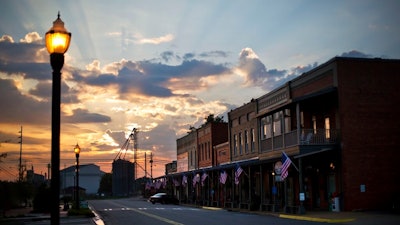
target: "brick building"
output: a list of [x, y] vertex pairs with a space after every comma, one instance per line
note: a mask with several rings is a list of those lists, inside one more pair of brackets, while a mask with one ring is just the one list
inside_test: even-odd
[[204, 125], [197, 129], [197, 137], [198, 163], [199, 169], [204, 168], [211, 167], [216, 165], [216, 159], [217, 155], [213, 147], [224, 142], [228, 141], [228, 124], [224, 122], [208, 122], [204, 124]]
[[[192, 186], [188, 184], [183, 191], [188, 195], [195, 189], [201, 204], [232, 208], [244, 208], [254, 210], [268, 210], [301, 213], [305, 210], [318, 210], [347, 211], [365, 209], [389, 210], [398, 205], [400, 186], [398, 181], [400, 169], [396, 167], [400, 154], [398, 140], [400, 136], [400, 121], [397, 117], [400, 113], [400, 92], [396, 89], [400, 80], [400, 60], [335, 57], [327, 62], [293, 79], [280, 87], [229, 112], [228, 124], [230, 161], [221, 165], [217, 149], [223, 149], [223, 142], [214, 142], [208, 126], [199, 128], [197, 134], [198, 168], [190, 173], [184, 172], [173, 175], [177, 178], [184, 174], [192, 178], [205, 172], [209, 174], [207, 183], [203, 186]], [[285, 179], [281, 178], [282, 154], [287, 153], [292, 162]], [[224, 170], [228, 175], [227, 182], [223, 184], [217, 181]], [[234, 175], [239, 166], [244, 170], [237, 183]]]

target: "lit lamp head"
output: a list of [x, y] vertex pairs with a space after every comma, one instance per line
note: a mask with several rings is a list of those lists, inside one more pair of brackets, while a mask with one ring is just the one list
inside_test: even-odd
[[78, 144], [76, 144], [75, 148], [74, 146], [74, 151], [76, 155], [76, 157], [80, 157], [79, 156], [81, 150]]
[[53, 23], [53, 27], [51, 27], [49, 31], [45, 33], [46, 47], [47, 49], [50, 54], [56, 53], [63, 54], [68, 50], [70, 43], [71, 37], [71, 33], [67, 31], [65, 27], [64, 26], [64, 22], [60, 19], [60, 15], [58, 12], [58, 17]]

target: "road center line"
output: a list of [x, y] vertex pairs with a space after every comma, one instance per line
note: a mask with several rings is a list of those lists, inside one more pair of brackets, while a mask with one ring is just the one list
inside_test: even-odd
[[131, 210], [144, 215], [167, 223], [175, 225], [184, 225], [184, 224], [162, 217], [152, 214], [136, 209], [131, 208]]

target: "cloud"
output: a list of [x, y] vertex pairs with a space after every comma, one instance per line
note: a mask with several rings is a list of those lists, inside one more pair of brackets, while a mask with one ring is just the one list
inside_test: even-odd
[[90, 113], [88, 110], [84, 109], [77, 109], [73, 110], [73, 115], [71, 116], [63, 116], [62, 121], [62, 122], [73, 123], [101, 123], [110, 122], [111, 120], [112, 119], [108, 116], [103, 115], [96, 113]]
[[156, 45], [167, 42], [172, 42], [170, 41], [174, 40], [174, 35], [170, 34], [166, 34], [166, 35], [158, 37], [150, 38], [145, 38], [138, 36], [135, 37], [134, 43], [139, 44], [152, 44]]
[[316, 62], [312, 63], [314, 64], [309, 64], [304, 66], [302, 65], [297, 66], [293, 68], [291, 68], [291, 74], [299, 75], [309, 71], [318, 66], [318, 63]]
[[160, 54], [162, 60], [168, 63], [169, 61], [174, 60], [180, 60], [181, 58], [172, 51], [166, 51]]
[[[171, 97], [175, 95], [170, 87], [171, 87], [171, 80], [191, 78], [191, 82], [200, 83], [200, 79], [204, 77], [226, 73], [230, 69], [220, 64], [213, 64], [211, 62], [193, 59], [189, 61], [184, 61], [178, 65], [170, 65], [149, 61], [140, 61], [136, 62], [132, 61], [124, 61], [119, 64], [117, 74], [100, 74], [92, 73], [92, 75], [83, 77], [81, 74], [75, 74], [76, 79], [89, 85], [98, 86], [110, 86], [117, 85], [121, 100], [122, 99], [127, 99], [129, 95], [138, 94], [146, 96], [161, 97]], [[162, 55], [166, 58], [176, 55], [172, 52], [166, 52]], [[175, 88], [179, 88], [178, 86], [174, 86]]]
[[275, 69], [267, 70], [264, 64], [260, 60], [256, 53], [250, 48], [243, 48], [239, 55], [239, 60], [238, 69], [244, 74], [245, 78], [244, 84], [247, 86], [256, 86], [260, 87], [264, 90], [269, 91], [278, 86], [284, 83], [286, 79], [287, 71], [285, 70], [279, 70]]
[[12, 37], [8, 35], [4, 35], [0, 38], [0, 42], [13, 43], [14, 43], [14, 41]]
[[[44, 51], [45, 49], [44, 45], [43, 40], [35, 31], [26, 35], [25, 39], [21, 39], [21, 42], [17, 43], [16, 44], [11, 36], [3, 35], [0, 40], [0, 63], [7, 63], [11, 62], [15, 63], [24, 62], [24, 63], [29, 62], [42, 62], [45, 58], [48, 60], [48, 53]], [[47, 57], [43, 54], [46, 53]]]
[[210, 57], [221, 57], [226, 58], [228, 55], [228, 53], [224, 51], [211, 51], [209, 52], [204, 52], [199, 55], [201, 57], [207, 58]]
[[16, 86], [16, 85], [12, 80], [0, 79], [0, 107], [2, 110], [0, 120], [0, 122], [5, 123], [14, 123], [45, 124], [50, 124], [51, 112], [51, 104], [47, 101], [40, 101], [22, 94], [21, 93]]
[[41, 44], [43, 39], [37, 32], [31, 32], [27, 34], [26, 34], [24, 38], [25, 39], [20, 39], [20, 42], [23, 43], [36, 43]]
[[342, 57], [346, 57], [361, 58], [373, 58], [374, 56], [367, 54], [364, 53], [356, 50], [352, 50], [352, 51], [342, 53], [340, 56]]

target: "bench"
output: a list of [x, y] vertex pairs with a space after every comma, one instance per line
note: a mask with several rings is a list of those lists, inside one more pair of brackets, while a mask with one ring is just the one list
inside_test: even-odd
[[224, 208], [233, 208], [233, 202], [225, 202], [224, 204]]
[[285, 211], [286, 213], [290, 213], [297, 214], [299, 211], [299, 206], [296, 206], [288, 205], [286, 206], [285, 207]]
[[261, 209], [261, 211], [265, 211], [278, 212], [280, 208], [280, 205], [279, 204], [269, 203], [262, 203], [260, 207]]

